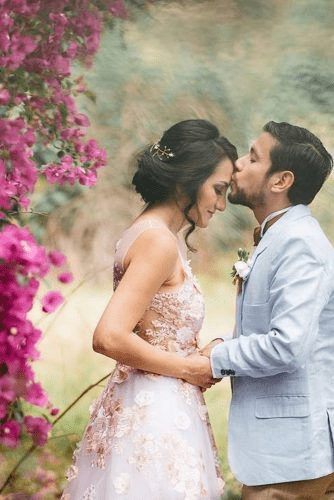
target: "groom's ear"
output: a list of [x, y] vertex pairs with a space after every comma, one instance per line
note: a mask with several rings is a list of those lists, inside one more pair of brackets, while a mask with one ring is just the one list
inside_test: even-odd
[[273, 193], [280, 194], [286, 192], [290, 189], [294, 182], [294, 176], [293, 172], [289, 171], [279, 171], [272, 174], [271, 179], [271, 190]]

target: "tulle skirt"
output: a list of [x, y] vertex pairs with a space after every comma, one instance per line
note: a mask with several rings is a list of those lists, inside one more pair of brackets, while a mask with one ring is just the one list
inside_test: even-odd
[[206, 406], [200, 389], [178, 379], [151, 374], [119, 365], [101, 395], [92, 406], [90, 420], [67, 475], [68, 482], [61, 500], [219, 500], [223, 491], [224, 483], [220, 473], [216, 451], [208, 418]]

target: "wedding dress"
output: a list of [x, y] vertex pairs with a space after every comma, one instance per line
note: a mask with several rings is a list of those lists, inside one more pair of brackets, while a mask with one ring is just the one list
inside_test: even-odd
[[[224, 484], [220, 473], [217, 455], [208, 418], [207, 409], [200, 389], [182, 380], [150, 373], [117, 363], [116, 368], [99, 398], [92, 404], [90, 420], [67, 474], [68, 483], [61, 500], [220, 500]], [[204, 316], [204, 301], [189, 265], [180, 253], [185, 273], [184, 283], [175, 291], [159, 291], [154, 295], [144, 316], [135, 330], [147, 341], [161, 349], [177, 352], [181, 357], [197, 351], [198, 337]], [[116, 248], [114, 271], [114, 289], [118, 285], [124, 273], [123, 261], [127, 251], [136, 238], [144, 231], [150, 228], [161, 229], [163, 224], [153, 219], [136, 223], [124, 233]]]

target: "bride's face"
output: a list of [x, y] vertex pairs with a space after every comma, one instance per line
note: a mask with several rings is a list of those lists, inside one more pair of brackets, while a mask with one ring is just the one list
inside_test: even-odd
[[210, 220], [217, 210], [222, 212], [226, 206], [226, 193], [230, 183], [233, 170], [233, 166], [232, 162], [229, 158], [225, 158], [219, 163], [214, 171], [201, 186], [199, 190], [197, 200], [194, 206], [190, 209], [189, 214], [190, 218], [195, 222], [196, 226], [203, 228], [207, 227]]

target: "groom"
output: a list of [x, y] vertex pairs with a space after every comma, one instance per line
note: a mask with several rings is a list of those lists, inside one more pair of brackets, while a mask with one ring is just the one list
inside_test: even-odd
[[243, 484], [243, 500], [331, 500], [334, 496], [334, 251], [308, 207], [332, 169], [332, 159], [318, 138], [305, 129], [285, 123], [268, 122], [261, 135], [252, 145], [248, 154], [237, 160], [228, 201], [251, 208], [260, 225], [258, 232], [261, 238], [249, 263], [249, 271], [237, 298], [236, 327], [235, 338], [217, 345], [213, 343], [204, 349], [204, 354], [210, 356], [213, 378], [232, 375], [233, 394], [229, 422], [229, 462], [236, 476]]

